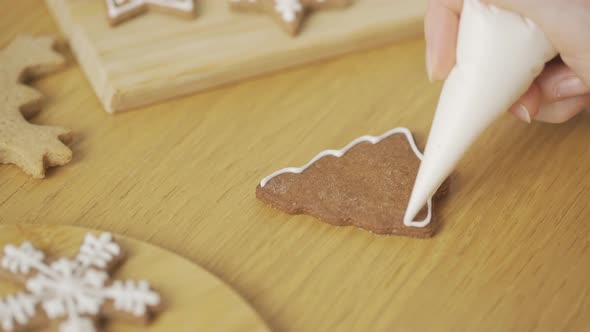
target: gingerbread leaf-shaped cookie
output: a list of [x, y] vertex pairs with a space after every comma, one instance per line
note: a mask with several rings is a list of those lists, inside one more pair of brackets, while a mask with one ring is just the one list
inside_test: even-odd
[[49, 37], [20, 36], [0, 52], [0, 163], [16, 165], [35, 178], [43, 178], [47, 167], [59, 166], [68, 163], [72, 157], [72, 151], [64, 144], [70, 141], [71, 135], [68, 130], [58, 127], [35, 125], [26, 121], [39, 111], [42, 95], [32, 88], [24, 84], [27, 80], [46, 74], [62, 67], [65, 62], [64, 58], [52, 49], [56, 39]]
[[[379, 234], [389, 234], [422, 238], [434, 236], [436, 224], [433, 214], [431, 200], [418, 217], [420, 220], [405, 224], [403, 218], [422, 156], [415, 143], [409, 130], [405, 128], [396, 128], [380, 136], [361, 136], [341, 150], [327, 150], [320, 153], [303, 167], [289, 167], [276, 172], [263, 179], [256, 190], [257, 197], [273, 207], [291, 214], [307, 214], [338, 226], [355, 226]], [[437, 197], [446, 192], [447, 183], [437, 192]]]

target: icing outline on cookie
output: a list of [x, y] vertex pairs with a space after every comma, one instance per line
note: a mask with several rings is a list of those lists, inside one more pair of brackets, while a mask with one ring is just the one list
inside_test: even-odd
[[349, 6], [352, 0], [228, 0], [231, 8], [240, 11], [264, 12], [275, 17], [283, 23], [283, 29], [292, 35], [297, 35], [303, 19], [309, 12], [318, 9], [331, 8], [340, 8]]
[[284, 21], [289, 23], [294, 22], [297, 14], [303, 11], [303, 7], [302, 3], [298, 0], [275, 0], [275, 9], [281, 16]]
[[189, 13], [193, 11], [195, 7], [194, 0], [106, 0], [108, 15], [110, 19], [117, 19], [123, 15], [146, 5], [158, 6], [164, 8], [168, 8], [182, 12]]
[[[323, 151], [318, 154], [306, 164], [301, 167], [288, 167], [277, 171], [263, 178], [260, 183], [260, 187], [264, 188], [271, 179], [282, 174], [289, 173], [293, 173], [300, 174], [320, 159], [327, 156], [334, 156], [338, 158], [342, 157], [347, 152], [352, 148], [360, 143], [367, 142], [375, 145], [384, 139], [396, 134], [402, 134], [406, 137], [411, 148], [420, 161], [422, 161], [423, 156], [416, 144], [410, 130], [404, 127], [399, 127], [388, 131], [380, 136], [365, 135], [354, 140], [343, 148], [339, 150], [332, 149]], [[427, 226], [431, 222], [432, 216], [432, 197], [427, 202], [428, 213], [425, 219], [421, 221], [408, 221], [404, 220], [404, 225], [410, 227], [417, 227], [422, 228]]]

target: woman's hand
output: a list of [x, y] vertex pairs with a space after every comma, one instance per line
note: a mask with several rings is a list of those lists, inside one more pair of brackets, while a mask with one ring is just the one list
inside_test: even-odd
[[[562, 123], [572, 118], [590, 104], [590, 1], [586, 0], [482, 0], [482, 2], [492, 4], [513, 11], [529, 18], [541, 28], [552, 42], [560, 54], [560, 58], [551, 61], [525, 94], [508, 110], [523, 121], [530, 123], [532, 119], [552, 123]], [[431, 80], [444, 80], [455, 64], [455, 57], [458, 29], [463, 0], [430, 0], [425, 20], [425, 34], [427, 46], [426, 62], [428, 74]]]

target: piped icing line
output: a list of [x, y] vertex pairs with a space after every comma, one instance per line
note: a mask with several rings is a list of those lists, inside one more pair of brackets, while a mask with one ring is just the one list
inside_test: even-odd
[[[375, 145], [384, 139], [396, 134], [403, 134], [407, 139], [411, 148], [417, 157], [422, 161], [423, 156], [417, 146], [409, 129], [400, 127], [391, 130], [379, 136], [365, 135], [354, 140], [343, 148], [339, 150], [332, 149], [323, 151], [318, 154], [306, 164], [301, 167], [288, 167], [277, 171], [267, 176], [261, 180], [260, 185], [263, 188], [273, 178], [282, 174], [291, 173], [300, 174], [320, 159], [327, 156], [334, 156], [338, 158], [342, 157], [347, 152], [352, 148], [357, 145], [364, 142], [368, 142]], [[421, 221], [408, 221], [404, 220], [404, 225], [410, 227], [418, 227], [422, 228], [427, 226], [431, 222], [432, 216], [432, 197], [427, 202], [428, 213], [425, 219]]]
[[109, 16], [114, 18], [119, 16], [127, 12], [147, 4], [156, 5], [162, 7], [166, 7], [185, 12], [190, 12], [194, 10], [194, 0], [132, 0], [128, 1], [122, 0], [106, 0]]
[[281, 16], [284, 21], [289, 23], [294, 22], [296, 18], [298, 13], [303, 11], [303, 6], [299, 0], [275, 0], [275, 9]]

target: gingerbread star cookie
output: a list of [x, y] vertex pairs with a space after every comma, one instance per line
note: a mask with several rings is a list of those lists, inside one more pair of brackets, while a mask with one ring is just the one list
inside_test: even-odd
[[58, 127], [35, 125], [26, 121], [40, 110], [41, 94], [34, 89], [23, 84], [23, 82], [63, 67], [65, 62], [64, 58], [53, 50], [55, 38], [43, 37], [20, 36], [0, 52], [0, 163], [16, 165], [35, 178], [43, 178], [47, 167], [59, 166], [68, 163], [72, 157], [72, 151], [64, 144], [70, 141], [71, 135], [68, 130]]
[[193, 18], [196, 14], [195, 0], [106, 0], [108, 17], [111, 25], [116, 25], [124, 21], [142, 14], [151, 9], [173, 14], [188, 18]]
[[[263, 179], [256, 190], [256, 197], [275, 208], [291, 214], [306, 214], [337, 226], [355, 226], [379, 234], [398, 235], [421, 238], [432, 237], [436, 229], [436, 222], [432, 211], [432, 200], [418, 216], [417, 220], [405, 225], [403, 219], [422, 156], [415, 143], [409, 130], [405, 128], [396, 128], [380, 136], [364, 136], [355, 140], [341, 150], [327, 150], [320, 153], [303, 167], [282, 169]], [[444, 183], [434, 199], [446, 193], [448, 184]]]
[[292, 35], [297, 35], [306, 14], [314, 10], [346, 7], [350, 4], [352, 0], [230, 0], [230, 6], [232, 10], [243, 12], [260, 12], [269, 14], [280, 24], [285, 31]]

